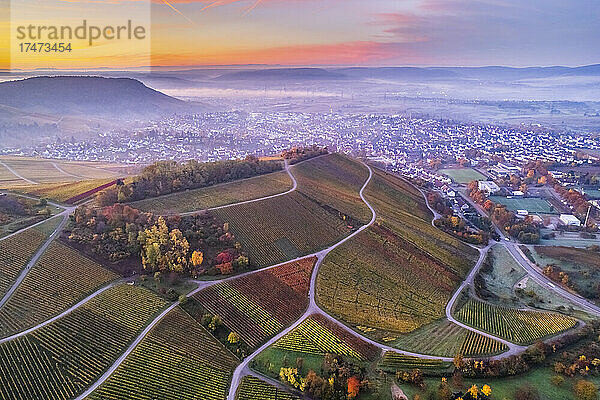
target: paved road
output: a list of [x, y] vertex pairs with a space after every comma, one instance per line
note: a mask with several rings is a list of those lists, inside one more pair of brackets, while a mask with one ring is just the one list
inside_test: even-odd
[[359, 194], [361, 198], [367, 205], [370, 209], [372, 213], [372, 218], [368, 224], [362, 226], [350, 235], [331, 246], [311, 256], [317, 256], [317, 260], [312, 272], [309, 290], [309, 304], [307, 309], [303, 315], [293, 324], [279, 333], [261, 346], [251, 354], [244, 359], [234, 371], [227, 400], [235, 400], [235, 395], [243, 376], [248, 375], [248, 365], [252, 359], [285, 335], [294, 329], [306, 318], [314, 313], [320, 313], [320, 310], [315, 301], [315, 286], [319, 268], [327, 254], [336, 248], [372, 225], [376, 218], [376, 213], [372, 206], [365, 199], [363, 193], [371, 179], [373, 174], [372, 169], [367, 166], [369, 170], [369, 176], [361, 188]]
[[54, 239], [58, 236], [68, 221], [70, 215], [75, 208], [76, 207], [69, 207], [55, 217], [59, 219], [62, 215], [62, 220], [45, 242], [37, 251], [33, 256], [12, 285], [0, 301], [0, 309], [5, 304], [15, 291], [32, 268], [33, 268], [37, 261], [46, 250]]
[[0, 165], [4, 166], [7, 169], [14, 175], [18, 178], [23, 180], [29, 183], [34, 185], [38, 185], [39, 183], [35, 181], [28, 179], [21, 175], [11, 167], [5, 163], [1, 161], [0, 160]]
[[493, 242], [484, 248], [479, 250], [480, 254], [479, 258], [475, 265], [467, 277], [456, 291], [451, 299], [448, 303], [445, 310], [446, 318], [453, 323], [463, 328], [495, 340], [502, 343], [507, 346], [509, 350], [501, 354], [501, 357], [505, 357], [517, 354], [525, 350], [528, 347], [515, 344], [506, 340], [479, 330], [465, 324], [457, 320], [453, 317], [452, 312], [455, 303], [465, 288], [472, 286], [474, 279], [486, 258], [488, 251], [493, 246]]
[[[520, 249], [518, 244], [508, 237], [495, 224], [493, 225], [500, 238], [500, 245], [504, 246], [518, 264], [527, 272], [530, 277], [543, 287], [552, 291], [576, 305], [592, 315], [596, 316], [600, 316], [600, 307], [592, 303], [580, 296], [568, 291], [545, 276], [538, 267], [527, 258]], [[464, 199], [472, 206], [477, 209], [481, 215], [487, 215], [481, 206], [475, 203], [468, 196], [461, 194]]]

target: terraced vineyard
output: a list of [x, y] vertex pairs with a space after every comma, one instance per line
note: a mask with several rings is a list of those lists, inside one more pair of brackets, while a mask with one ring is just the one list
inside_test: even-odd
[[30, 334], [0, 345], [0, 387], [5, 398], [16, 399], [65, 399], [74, 397], [96, 380], [125, 350], [143, 328], [167, 303], [146, 289], [125, 285], [120, 285], [105, 292], [67, 316]]
[[61, 221], [61, 217], [56, 217], [48, 220], [34, 228], [29, 229], [6, 239], [0, 241], [0, 297], [6, 293], [19, 275], [22, 270], [34, 255], [40, 246], [42, 246], [52, 232]]
[[516, 309], [497, 306], [471, 299], [454, 315], [458, 320], [475, 328], [518, 344], [530, 344], [538, 340], [567, 330], [577, 325], [577, 321], [570, 317], [559, 314]]
[[366, 196], [379, 214], [376, 224], [337, 248], [328, 255], [320, 269], [317, 281], [317, 301], [329, 313], [351, 324], [373, 329], [378, 333], [404, 333], [412, 331], [444, 316], [445, 306], [453, 292], [473, 265], [478, 255], [476, 251], [431, 226], [430, 215], [420, 192], [402, 180], [380, 171], [375, 171], [372, 183], [367, 187]]
[[433, 322], [405, 335], [400, 335], [395, 341], [391, 341], [386, 344], [411, 352], [442, 357], [453, 357], [459, 353], [467, 357], [483, 356], [499, 354], [507, 350], [506, 346], [500, 342], [478, 334], [463, 328], [451, 322], [444, 318]]
[[300, 400], [300, 397], [298, 397], [269, 384], [253, 376], [245, 376], [240, 383], [236, 396], [236, 400]]
[[236, 206], [215, 211], [224, 222], [229, 222], [230, 228], [248, 251], [251, 261], [260, 266], [271, 265], [320, 250], [338, 241], [348, 234], [362, 222], [367, 222], [372, 214], [357, 194], [368, 176], [368, 170], [360, 163], [339, 155], [332, 154], [309, 160], [292, 167], [293, 173], [297, 175], [298, 190], [288, 195], [250, 204]]
[[413, 356], [404, 355], [399, 353], [389, 351], [384, 354], [384, 356], [378, 364], [379, 367], [387, 371], [394, 372], [400, 370], [411, 370], [416, 368], [421, 370], [434, 369], [447, 369], [452, 364], [438, 359], [425, 359]]
[[273, 265], [278, 263], [320, 250], [348, 235], [350, 231], [341, 217], [336, 213], [331, 212], [322, 207], [315, 201], [298, 192], [294, 192], [288, 195], [248, 204], [234, 206], [214, 211], [222, 221], [229, 223], [229, 227], [248, 252], [251, 262], [259, 266]]
[[242, 340], [251, 347], [255, 347], [269, 338], [300, 317], [308, 305], [308, 290], [310, 275], [316, 259], [312, 257], [238, 278], [212, 286], [195, 294], [193, 298], [201, 303], [209, 312], [221, 316], [225, 325], [241, 336]]
[[59, 202], [63, 202], [75, 196], [96, 188], [111, 181], [111, 179], [96, 179], [92, 180], [87, 180], [72, 182], [50, 183], [28, 186], [19, 188], [19, 192], [26, 193], [33, 196], [48, 198]]
[[144, 211], [150, 211], [159, 214], [163, 214], [188, 212], [226, 205], [281, 193], [291, 189], [292, 183], [286, 171], [282, 171], [224, 184], [182, 192], [134, 202], [131, 206]]
[[334, 153], [309, 160], [291, 167], [298, 182], [298, 191], [317, 201], [318, 203], [352, 217], [365, 225], [371, 218], [371, 212], [361, 199], [358, 193], [369, 175], [368, 169], [357, 161], [339, 154]]
[[205, 329], [186, 313], [179, 308], [175, 308], [158, 324], [128, 357], [122, 365], [113, 373], [109, 379], [90, 395], [88, 399], [159, 399], [170, 400], [196, 399], [219, 400], [226, 398], [232, 371], [238, 363], [238, 359]]
[[282, 350], [315, 355], [336, 354], [353, 358], [361, 361], [366, 360], [373, 360], [379, 353], [377, 348], [361, 340], [340, 327], [331, 322], [321, 315], [315, 314], [306, 319], [292, 331], [281, 338], [272, 347]]
[[117, 278], [117, 275], [105, 269], [100, 265], [84, 256], [75, 250], [55, 240], [48, 248], [28, 274], [8, 301], [0, 310], [0, 333], [1, 337], [24, 330], [41, 323], [66, 309], [99, 287]]

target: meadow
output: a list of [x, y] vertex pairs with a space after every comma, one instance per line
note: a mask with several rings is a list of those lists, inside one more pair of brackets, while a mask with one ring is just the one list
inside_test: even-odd
[[29, 328], [43, 322], [66, 309], [91, 293], [96, 289], [119, 277], [75, 250], [55, 240], [48, 248], [40, 258], [13, 294], [0, 310], [0, 338]]
[[132, 207], [158, 214], [169, 214], [189, 212], [227, 205], [285, 192], [293, 187], [291, 180], [285, 170], [233, 182], [156, 197], [138, 201], [131, 203]]
[[508, 210], [515, 212], [518, 210], [526, 210], [532, 214], [558, 214], [552, 205], [547, 201], [540, 198], [521, 198], [515, 197], [509, 198], [501, 196], [490, 196], [490, 200], [495, 203], [505, 205]]
[[150, 400], [159, 398], [165, 400], [196, 399], [217, 400], [224, 399], [227, 395], [232, 372], [239, 362], [235, 356], [231, 353], [201, 325], [179, 308], [175, 308], [152, 330], [109, 378], [87, 398], [91, 400], [100, 399], [113, 399]]
[[154, 294], [142, 288], [126, 285], [121, 285], [108, 290], [65, 317], [22, 337], [0, 344], [0, 385], [4, 396], [13, 399], [66, 399], [74, 397], [99, 378], [104, 371], [124, 352], [127, 347], [158, 312], [166, 306], [166, 302]]
[[472, 181], [487, 180], [487, 177], [479, 172], [472, 168], [450, 168], [446, 169], [441, 169], [439, 172], [447, 176], [457, 183], [462, 184], [466, 184]]

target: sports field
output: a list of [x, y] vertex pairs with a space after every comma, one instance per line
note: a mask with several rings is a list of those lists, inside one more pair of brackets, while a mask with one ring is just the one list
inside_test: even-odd
[[558, 214], [548, 201], [538, 198], [520, 198], [514, 197], [510, 198], [499, 196], [491, 196], [490, 198], [494, 203], [503, 204], [511, 211], [522, 210], [526, 210], [530, 213], [539, 214]]
[[462, 184], [468, 183], [474, 180], [485, 180], [488, 178], [472, 168], [450, 168], [438, 171], [450, 178], [455, 182]]

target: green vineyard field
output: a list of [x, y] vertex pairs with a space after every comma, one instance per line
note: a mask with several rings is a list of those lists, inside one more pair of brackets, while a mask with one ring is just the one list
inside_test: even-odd
[[339, 154], [330, 154], [309, 160], [293, 166], [292, 170], [298, 182], [298, 191], [304, 194], [331, 209], [336, 210], [357, 220], [363, 225], [371, 219], [371, 213], [369, 209], [360, 198], [359, 191], [368, 177], [368, 169], [357, 161]]
[[73, 305], [100, 286], [118, 278], [117, 275], [107, 270], [100, 265], [84, 256], [77, 251], [55, 240], [48, 248], [28, 274], [7, 302], [0, 310], [0, 335], [4, 336], [24, 330], [43, 322]]
[[299, 318], [308, 305], [308, 291], [310, 276], [316, 258], [311, 257], [272, 268], [215, 285], [199, 292], [192, 297], [210, 312], [220, 316], [227, 327], [240, 335], [243, 341], [251, 347], [255, 347]]
[[252, 376], [245, 376], [239, 386], [236, 396], [236, 400], [300, 400], [300, 398], [280, 389]]
[[0, 297], [2, 297], [11, 286], [19, 274], [36, 252], [40, 246], [42, 246], [50, 234], [60, 222], [61, 217], [56, 217], [50, 219], [34, 228], [29, 229], [6, 239], [0, 241]]
[[399, 348], [410, 352], [442, 357], [453, 357], [457, 354], [461, 354], [466, 357], [472, 357], [493, 355], [501, 353], [507, 350], [506, 346], [500, 342], [465, 329], [449, 321], [444, 318], [433, 322], [405, 335], [400, 335], [397, 340], [386, 344]]
[[227, 205], [285, 192], [293, 187], [290, 179], [286, 171], [282, 171], [233, 182], [172, 194], [134, 202], [132, 206], [141, 210], [161, 214], [188, 212]]
[[121, 285], [108, 290], [65, 317], [29, 334], [0, 345], [0, 386], [5, 399], [66, 399], [74, 397], [99, 378], [104, 371], [119, 357], [145, 326], [166, 304], [164, 300], [144, 289], [127, 285]]
[[209, 400], [220, 400], [226, 397], [232, 372], [238, 362], [237, 358], [224, 348], [222, 344], [192, 318], [179, 308], [175, 308], [157, 325], [111, 376], [111, 377], [89, 396], [90, 400], [108, 399], [149, 400], [159, 399], [164, 400], [204, 399]]
[[375, 358], [379, 351], [374, 347], [348, 333], [325, 318], [319, 315], [313, 315], [304, 321], [289, 333], [277, 341], [272, 347], [282, 350], [315, 355], [335, 354], [354, 358], [361, 361]]
[[431, 226], [431, 215], [420, 192], [408, 183], [375, 169], [373, 180], [366, 190], [367, 199], [373, 204], [378, 214], [376, 224], [334, 250], [326, 258], [319, 272], [316, 291], [318, 303], [331, 314], [351, 324], [374, 329], [379, 332], [407, 333], [443, 317], [446, 303], [475, 261], [477, 251]]
[[464, 323], [491, 334], [519, 344], [530, 344], [540, 339], [560, 333], [576, 326], [578, 321], [570, 317], [559, 314], [516, 309], [492, 305], [471, 298], [455, 315], [457, 319]]

